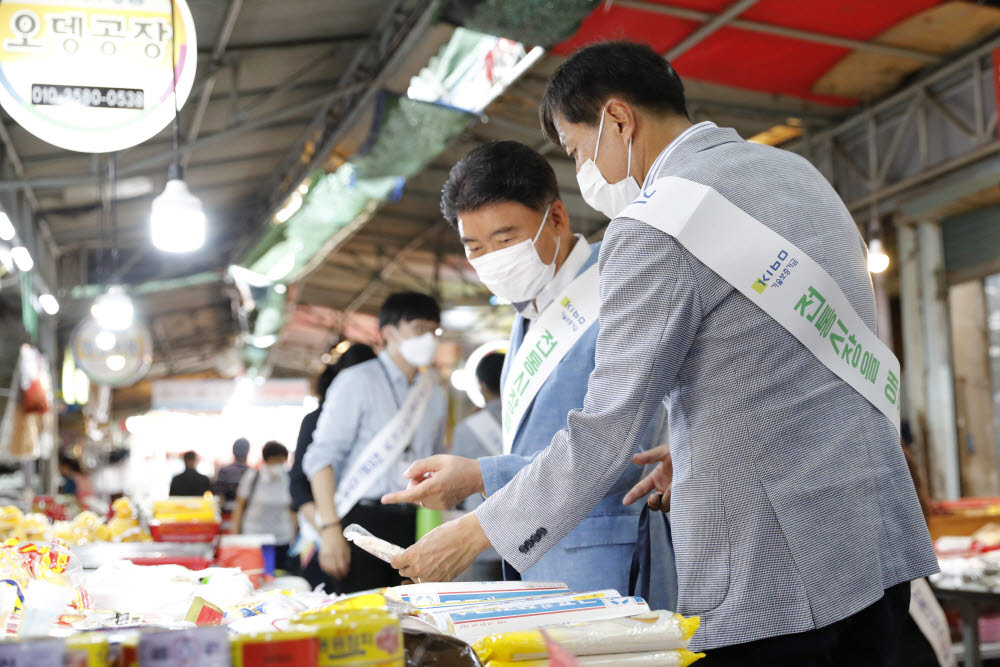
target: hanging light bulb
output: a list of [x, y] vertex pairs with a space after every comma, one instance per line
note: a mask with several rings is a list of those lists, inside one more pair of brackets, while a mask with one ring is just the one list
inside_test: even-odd
[[110, 331], [104, 330], [103, 329], [97, 333], [94, 340], [95, 344], [99, 350], [106, 352], [111, 351], [115, 346], [117, 342], [116, 336]]
[[886, 270], [890, 263], [890, 258], [885, 252], [881, 239], [875, 238], [870, 241], [868, 251], [868, 268], [871, 273], [880, 273]]
[[16, 246], [11, 249], [10, 253], [14, 263], [21, 272], [30, 272], [34, 265], [30, 252], [23, 246]]
[[172, 126], [173, 148], [173, 160], [168, 173], [168, 180], [163, 193], [153, 200], [150, 220], [153, 245], [164, 252], [183, 253], [196, 250], [204, 245], [206, 234], [206, 218], [200, 200], [191, 193], [183, 178], [180, 156], [180, 131], [179, 110], [176, 86], [177, 78], [174, 22], [175, 14], [171, 12], [171, 39], [170, 48], [173, 77], [172, 95], [174, 106], [174, 114]]
[[195, 251], [204, 244], [206, 233], [206, 218], [200, 200], [191, 193], [186, 183], [179, 178], [170, 177], [162, 194], [154, 199], [150, 217], [153, 245], [166, 252], [180, 253]]
[[113, 286], [108, 288], [107, 292], [97, 298], [91, 308], [91, 313], [103, 329], [114, 331], [121, 331], [130, 327], [134, 319], [134, 308], [131, 300], [120, 286]]
[[39, 302], [44, 311], [49, 315], [56, 315], [59, 311], [59, 304], [56, 298], [50, 293], [45, 292], [39, 296]]

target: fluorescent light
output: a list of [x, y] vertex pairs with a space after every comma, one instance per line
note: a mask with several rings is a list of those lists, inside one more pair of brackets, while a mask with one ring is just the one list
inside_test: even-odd
[[125, 368], [127, 361], [123, 355], [117, 354], [106, 356], [105, 363], [106, 365], [111, 371], [116, 372], [123, 370]]
[[110, 331], [104, 330], [103, 329], [97, 333], [95, 337], [95, 344], [98, 349], [104, 352], [109, 352], [114, 348], [117, 342], [116, 336]]
[[277, 211], [274, 217], [275, 222], [279, 223], [283, 223], [290, 219], [301, 207], [303, 202], [302, 194], [296, 189], [290, 196], [283, 207]]
[[56, 298], [51, 293], [44, 293], [39, 296], [39, 302], [45, 312], [50, 315], [56, 315], [59, 311], [59, 304]]
[[176, 253], [190, 252], [202, 247], [205, 241], [206, 231], [206, 218], [200, 200], [191, 193], [186, 183], [179, 179], [170, 179], [163, 192], [153, 201], [150, 218], [153, 244], [162, 251]]
[[266, 349], [272, 346], [277, 342], [278, 338], [277, 334], [269, 334], [265, 335], [260, 335], [250, 336], [250, 344], [257, 348]]
[[309, 192], [310, 188], [310, 179], [305, 180], [298, 186], [297, 191], [300, 195], [304, 196]]
[[15, 264], [20, 271], [25, 272], [31, 271], [34, 265], [33, 260], [28, 250], [23, 246], [16, 246], [11, 249], [11, 256]]
[[871, 273], [880, 273], [886, 270], [890, 263], [890, 258], [885, 252], [883, 245], [880, 239], [876, 238], [871, 240], [869, 245], [868, 260], [868, 268]]
[[286, 294], [287, 288], [284, 284], [280, 283], [279, 283], [274, 286], [274, 288], [275, 292], [280, 295]]
[[102, 328], [112, 331], [121, 331], [130, 327], [134, 319], [134, 307], [131, 300], [120, 286], [111, 286], [107, 292], [97, 298], [91, 308], [91, 313]]
[[5, 212], [0, 211], [0, 240], [7, 241], [13, 240], [16, 235], [15, 229], [8, 216]]

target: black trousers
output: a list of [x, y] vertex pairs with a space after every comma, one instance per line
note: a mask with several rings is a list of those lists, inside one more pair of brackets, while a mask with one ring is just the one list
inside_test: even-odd
[[[405, 548], [414, 545], [416, 532], [416, 508], [411, 505], [383, 505], [375, 501], [362, 500], [340, 521], [344, 527], [356, 523], [366, 529], [374, 535], [389, 542]], [[390, 586], [400, 585], [403, 581], [398, 572], [388, 564], [351, 544], [351, 563], [348, 577], [341, 581], [334, 580], [335, 593], [343, 594]]]
[[707, 657], [698, 663], [698, 667], [840, 667], [848, 664], [854, 667], [895, 667], [898, 663], [900, 635], [909, 616], [910, 586], [908, 582], [886, 590], [883, 598], [854, 615], [826, 627], [790, 635], [785, 635], [706, 651]]

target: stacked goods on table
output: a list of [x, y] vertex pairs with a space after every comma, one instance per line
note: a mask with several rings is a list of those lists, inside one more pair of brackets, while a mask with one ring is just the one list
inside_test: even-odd
[[[63, 667], [69, 665], [140, 667], [186, 664], [214, 667], [272, 665], [359, 667], [531, 667], [546, 665], [686, 666], [702, 656], [685, 650], [700, 621], [651, 610], [642, 598], [621, 596], [616, 590], [573, 592], [561, 583], [501, 582], [414, 584], [341, 597], [310, 590], [293, 579], [275, 583], [270, 590], [256, 590], [248, 574], [236, 568], [188, 569], [178, 565], [141, 566], [125, 560], [113, 560], [86, 574], [71, 551], [58, 539], [46, 547], [10, 540], [0, 551], [0, 611], [10, 620], [3, 626], [8, 638], [0, 642], [0, 664]], [[172, 514], [181, 523], [207, 517], [204, 506], [180, 508], [175, 504], [160, 507], [160, 518]], [[569, 659], [555, 663], [560, 651]]]
[[172, 497], [162, 501], [154, 501], [152, 511], [152, 519], [149, 524], [153, 540], [160, 542], [210, 542], [218, 535], [221, 520], [218, 506], [211, 493], [206, 493], [204, 497]]
[[151, 534], [141, 528], [135, 509], [127, 498], [120, 498], [113, 503], [110, 517], [106, 521], [93, 511], [87, 510], [80, 512], [71, 520], [52, 519], [52, 516], [64, 516], [61, 511], [54, 513], [51, 505], [40, 504], [36, 509], [47, 508], [47, 513], [37, 512], [25, 514], [17, 507], [9, 506], [0, 508], [0, 539], [14, 538], [24, 542], [46, 543], [54, 539], [73, 546], [102, 542], [127, 543], [153, 541]]

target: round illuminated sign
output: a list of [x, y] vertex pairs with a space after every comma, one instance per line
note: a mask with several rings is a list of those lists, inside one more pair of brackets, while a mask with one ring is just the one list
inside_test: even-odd
[[109, 385], [115, 387], [122, 387], [131, 385], [143, 378], [150, 368], [152, 361], [152, 338], [147, 326], [135, 321], [129, 328], [122, 331], [106, 331], [92, 318], [87, 318], [78, 325], [74, 331], [70, 343], [77, 367], [83, 370], [94, 384]]
[[171, 53], [171, 5], [174, 9], [176, 29], [177, 108], [182, 107], [193, 87], [197, 57], [195, 27], [186, 0], [72, 0], [23, 1], [7, 0], [0, 3], [0, 105], [25, 129], [46, 142], [73, 151], [100, 153], [120, 150], [142, 143], [171, 123], [174, 115], [173, 82]]

